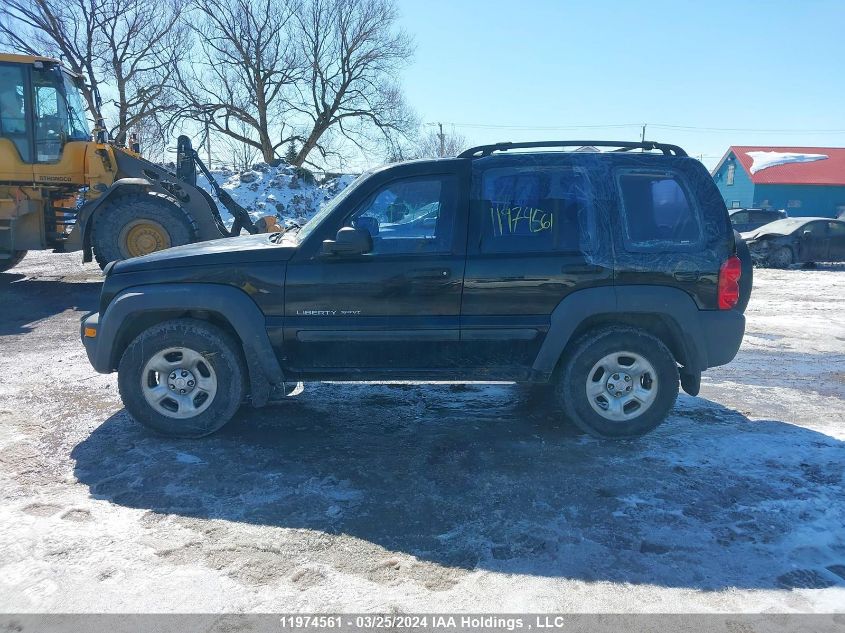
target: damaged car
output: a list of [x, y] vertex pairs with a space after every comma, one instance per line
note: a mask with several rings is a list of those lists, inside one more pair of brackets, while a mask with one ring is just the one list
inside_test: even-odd
[[800, 218], [786, 218], [772, 222], [756, 230], [742, 234], [754, 262], [757, 266], [784, 268], [797, 264], [820, 262], [845, 262], [845, 221], [819, 217], [802, 217]]

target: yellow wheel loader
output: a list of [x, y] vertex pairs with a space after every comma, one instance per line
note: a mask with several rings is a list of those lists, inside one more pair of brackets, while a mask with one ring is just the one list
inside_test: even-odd
[[[93, 139], [87, 122], [81, 92], [82, 80], [53, 59], [0, 53], [0, 273], [15, 266], [28, 250], [49, 249], [59, 252], [82, 250], [85, 263], [95, 258], [101, 267], [112, 261], [142, 255], [168, 247], [248, 232], [280, 230], [273, 220], [265, 217], [256, 227], [245, 210], [220, 188], [185, 136], [178, 137], [176, 173], [142, 158], [135, 147], [123, 148], [108, 141], [99, 113]], [[198, 168], [204, 172], [218, 200], [229, 210], [235, 220], [231, 229], [224, 224], [214, 199], [195, 183]]]

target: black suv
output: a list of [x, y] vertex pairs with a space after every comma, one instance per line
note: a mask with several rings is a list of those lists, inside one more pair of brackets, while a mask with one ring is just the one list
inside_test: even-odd
[[[642, 435], [659, 425], [674, 406], [680, 382], [686, 392], [697, 395], [702, 370], [732, 361], [744, 336], [744, 308], [750, 292], [750, 259], [732, 230], [726, 207], [707, 170], [677, 146], [655, 143], [569, 141], [498, 144], [474, 148], [453, 159], [411, 161], [364, 173], [294, 234], [262, 234], [183, 246], [108, 265], [98, 311], [83, 319], [81, 336], [93, 367], [101, 373], [119, 371], [119, 389], [127, 410], [141, 423], [170, 436], [199, 437], [222, 428], [245, 400], [260, 407], [288, 382], [325, 380], [503, 380], [548, 385], [568, 418], [585, 431], [601, 437], [620, 438]], [[587, 145], [615, 151], [546, 151]]]

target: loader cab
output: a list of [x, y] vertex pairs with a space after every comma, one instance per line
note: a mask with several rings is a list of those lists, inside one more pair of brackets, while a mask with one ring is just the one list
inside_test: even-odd
[[35, 166], [54, 164], [61, 160], [65, 146], [72, 141], [90, 141], [91, 135], [85, 113], [81, 91], [81, 79], [65, 69], [56, 60], [18, 55], [0, 55], [0, 159], [4, 180], [33, 181], [31, 174], [40, 170]]

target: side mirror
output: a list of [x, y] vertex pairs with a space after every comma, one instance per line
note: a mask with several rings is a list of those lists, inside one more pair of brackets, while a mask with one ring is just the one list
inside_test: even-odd
[[349, 227], [343, 227], [337, 233], [335, 240], [324, 240], [322, 248], [323, 254], [332, 255], [360, 255], [371, 252], [373, 248], [373, 242], [370, 233], [365, 229]]

